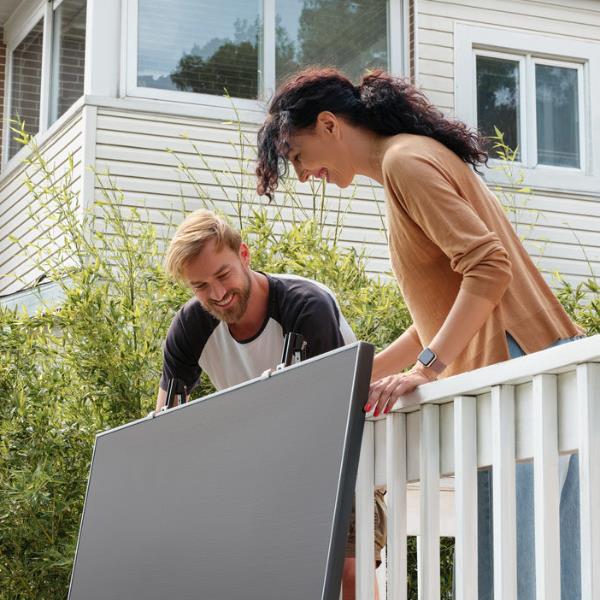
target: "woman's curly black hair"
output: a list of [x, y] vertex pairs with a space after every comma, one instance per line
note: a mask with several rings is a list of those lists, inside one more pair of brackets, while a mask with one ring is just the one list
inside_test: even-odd
[[258, 133], [257, 192], [272, 199], [279, 180], [287, 171], [288, 138], [293, 132], [313, 127], [319, 114], [323, 111], [329, 111], [348, 120], [354, 125], [363, 127], [382, 135], [393, 135], [401, 133], [419, 134], [434, 138], [458, 155], [463, 161], [476, 167], [487, 162], [484, 140], [479, 134], [460, 121], [449, 120], [431, 104], [424, 94], [406, 80], [394, 77], [380, 70], [369, 72], [363, 78], [359, 86], [354, 86], [350, 80], [336, 69], [311, 67], [299, 72], [282, 84], [269, 104], [268, 115]]

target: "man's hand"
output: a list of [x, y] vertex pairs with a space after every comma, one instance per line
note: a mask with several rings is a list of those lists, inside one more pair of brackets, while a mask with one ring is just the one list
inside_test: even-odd
[[373, 409], [373, 416], [389, 413], [400, 396], [412, 392], [417, 386], [437, 380], [434, 372], [418, 363], [411, 370], [405, 373], [399, 373], [385, 377], [374, 382], [370, 387], [368, 403], [364, 407], [365, 412], [369, 412]]

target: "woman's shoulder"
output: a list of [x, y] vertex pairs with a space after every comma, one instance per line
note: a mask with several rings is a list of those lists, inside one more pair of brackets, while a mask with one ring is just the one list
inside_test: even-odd
[[393, 174], [397, 177], [404, 175], [411, 177], [417, 176], [432, 170], [445, 170], [444, 166], [453, 161], [454, 153], [436, 140], [427, 136], [410, 134], [398, 134], [390, 138], [385, 148], [382, 159], [382, 169], [385, 176]]

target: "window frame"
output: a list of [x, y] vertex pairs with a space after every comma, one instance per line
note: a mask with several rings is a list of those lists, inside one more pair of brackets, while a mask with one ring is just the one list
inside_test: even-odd
[[[261, 0], [260, 9], [263, 19], [263, 29], [262, 46], [259, 50], [259, 68], [258, 97], [254, 99], [233, 97], [229, 99], [222, 96], [173, 90], [167, 90], [138, 86], [137, 81], [138, 14], [139, 0], [123, 0], [127, 3], [124, 8], [123, 45], [126, 54], [121, 67], [121, 95], [136, 98], [167, 101], [223, 108], [230, 108], [233, 100], [237, 109], [263, 112], [265, 104], [275, 91], [276, 79], [275, 49], [276, 45], [275, 25], [276, 21], [276, 0]], [[388, 27], [387, 31], [390, 72], [399, 75], [406, 73], [406, 44], [401, 43], [407, 33], [406, 10], [407, 0], [387, 0]]]
[[[478, 56], [501, 59], [518, 63], [519, 79], [519, 89], [518, 128], [520, 144], [519, 144], [521, 160], [515, 162], [515, 164], [523, 164], [523, 158], [528, 156], [529, 146], [529, 141], [527, 138], [528, 127], [527, 129], [528, 118], [526, 90], [527, 86], [523, 84], [526, 77], [526, 73], [527, 65], [525, 56], [517, 54], [504, 53], [496, 51], [474, 48], [475, 71], [474, 76], [477, 77], [477, 68], [476, 61]], [[473, 101], [474, 111], [474, 123], [478, 124], [479, 114], [478, 116], [477, 97], [478, 92], [476, 82], [473, 88], [474, 97]]]
[[41, 19], [43, 22], [42, 62], [41, 69], [40, 92], [39, 127], [34, 137], [44, 135], [58, 123], [63, 122], [63, 117], [70, 118], [69, 109], [53, 123], [49, 125], [49, 120], [51, 84], [53, 29], [54, 13], [64, 0], [32, 0], [25, 5], [21, 6], [8, 20], [4, 27], [6, 50], [4, 100], [3, 126], [1, 134], [2, 156], [1, 170], [3, 174], [9, 165], [21, 160], [25, 148], [20, 148], [13, 156], [9, 158], [10, 141], [11, 135], [10, 120], [12, 111], [11, 100], [13, 77], [12, 68], [14, 51]]
[[[526, 185], [543, 189], [571, 189], [584, 192], [595, 192], [600, 184], [600, 151], [593, 151], [600, 143], [600, 51], [600, 45], [565, 37], [529, 33], [498, 27], [456, 23], [454, 34], [455, 111], [456, 117], [473, 127], [477, 127], [476, 55], [490, 55], [511, 60], [521, 59], [525, 62], [521, 75], [521, 103], [524, 94], [525, 100], [520, 110], [521, 160], [514, 165], [523, 170]], [[578, 91], [580, 168], [537, 164], [537, 134], [535, 64], [547, 64], [578, 69]], [[500, 172], [490, 169], [486, 173], [486, 178], [494, 182], [505, 183]], [[490, 159], [490, 166], [498, 165], [501, 161]]]

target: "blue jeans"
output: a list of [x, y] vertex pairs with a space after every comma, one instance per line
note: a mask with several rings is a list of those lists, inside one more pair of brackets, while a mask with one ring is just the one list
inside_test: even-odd
[[[568, 456], [561, 456], [559, 460], [561, 492], [560, 503], [561, 594], [562, 600], [581, 600], [580, 529], [579, 498], [579, 471], [578, 454]], [[517, 463], [516, 468], [517, 550], [517, 586], [518, 600], [535, 600], [535, 539], [534, 516], [534, 480], [532, 463]], [[492, 496], [492, 470], [489, 468], [478, 472], [478, 583], [480, 600], [493, 600], [493, 529]], [[507, 339], [511, 359], [526, 355], [514, 339], [507, 332]], [[560, 340], [551, 346], [555, 346], [570, 342], [578, 338]]]

